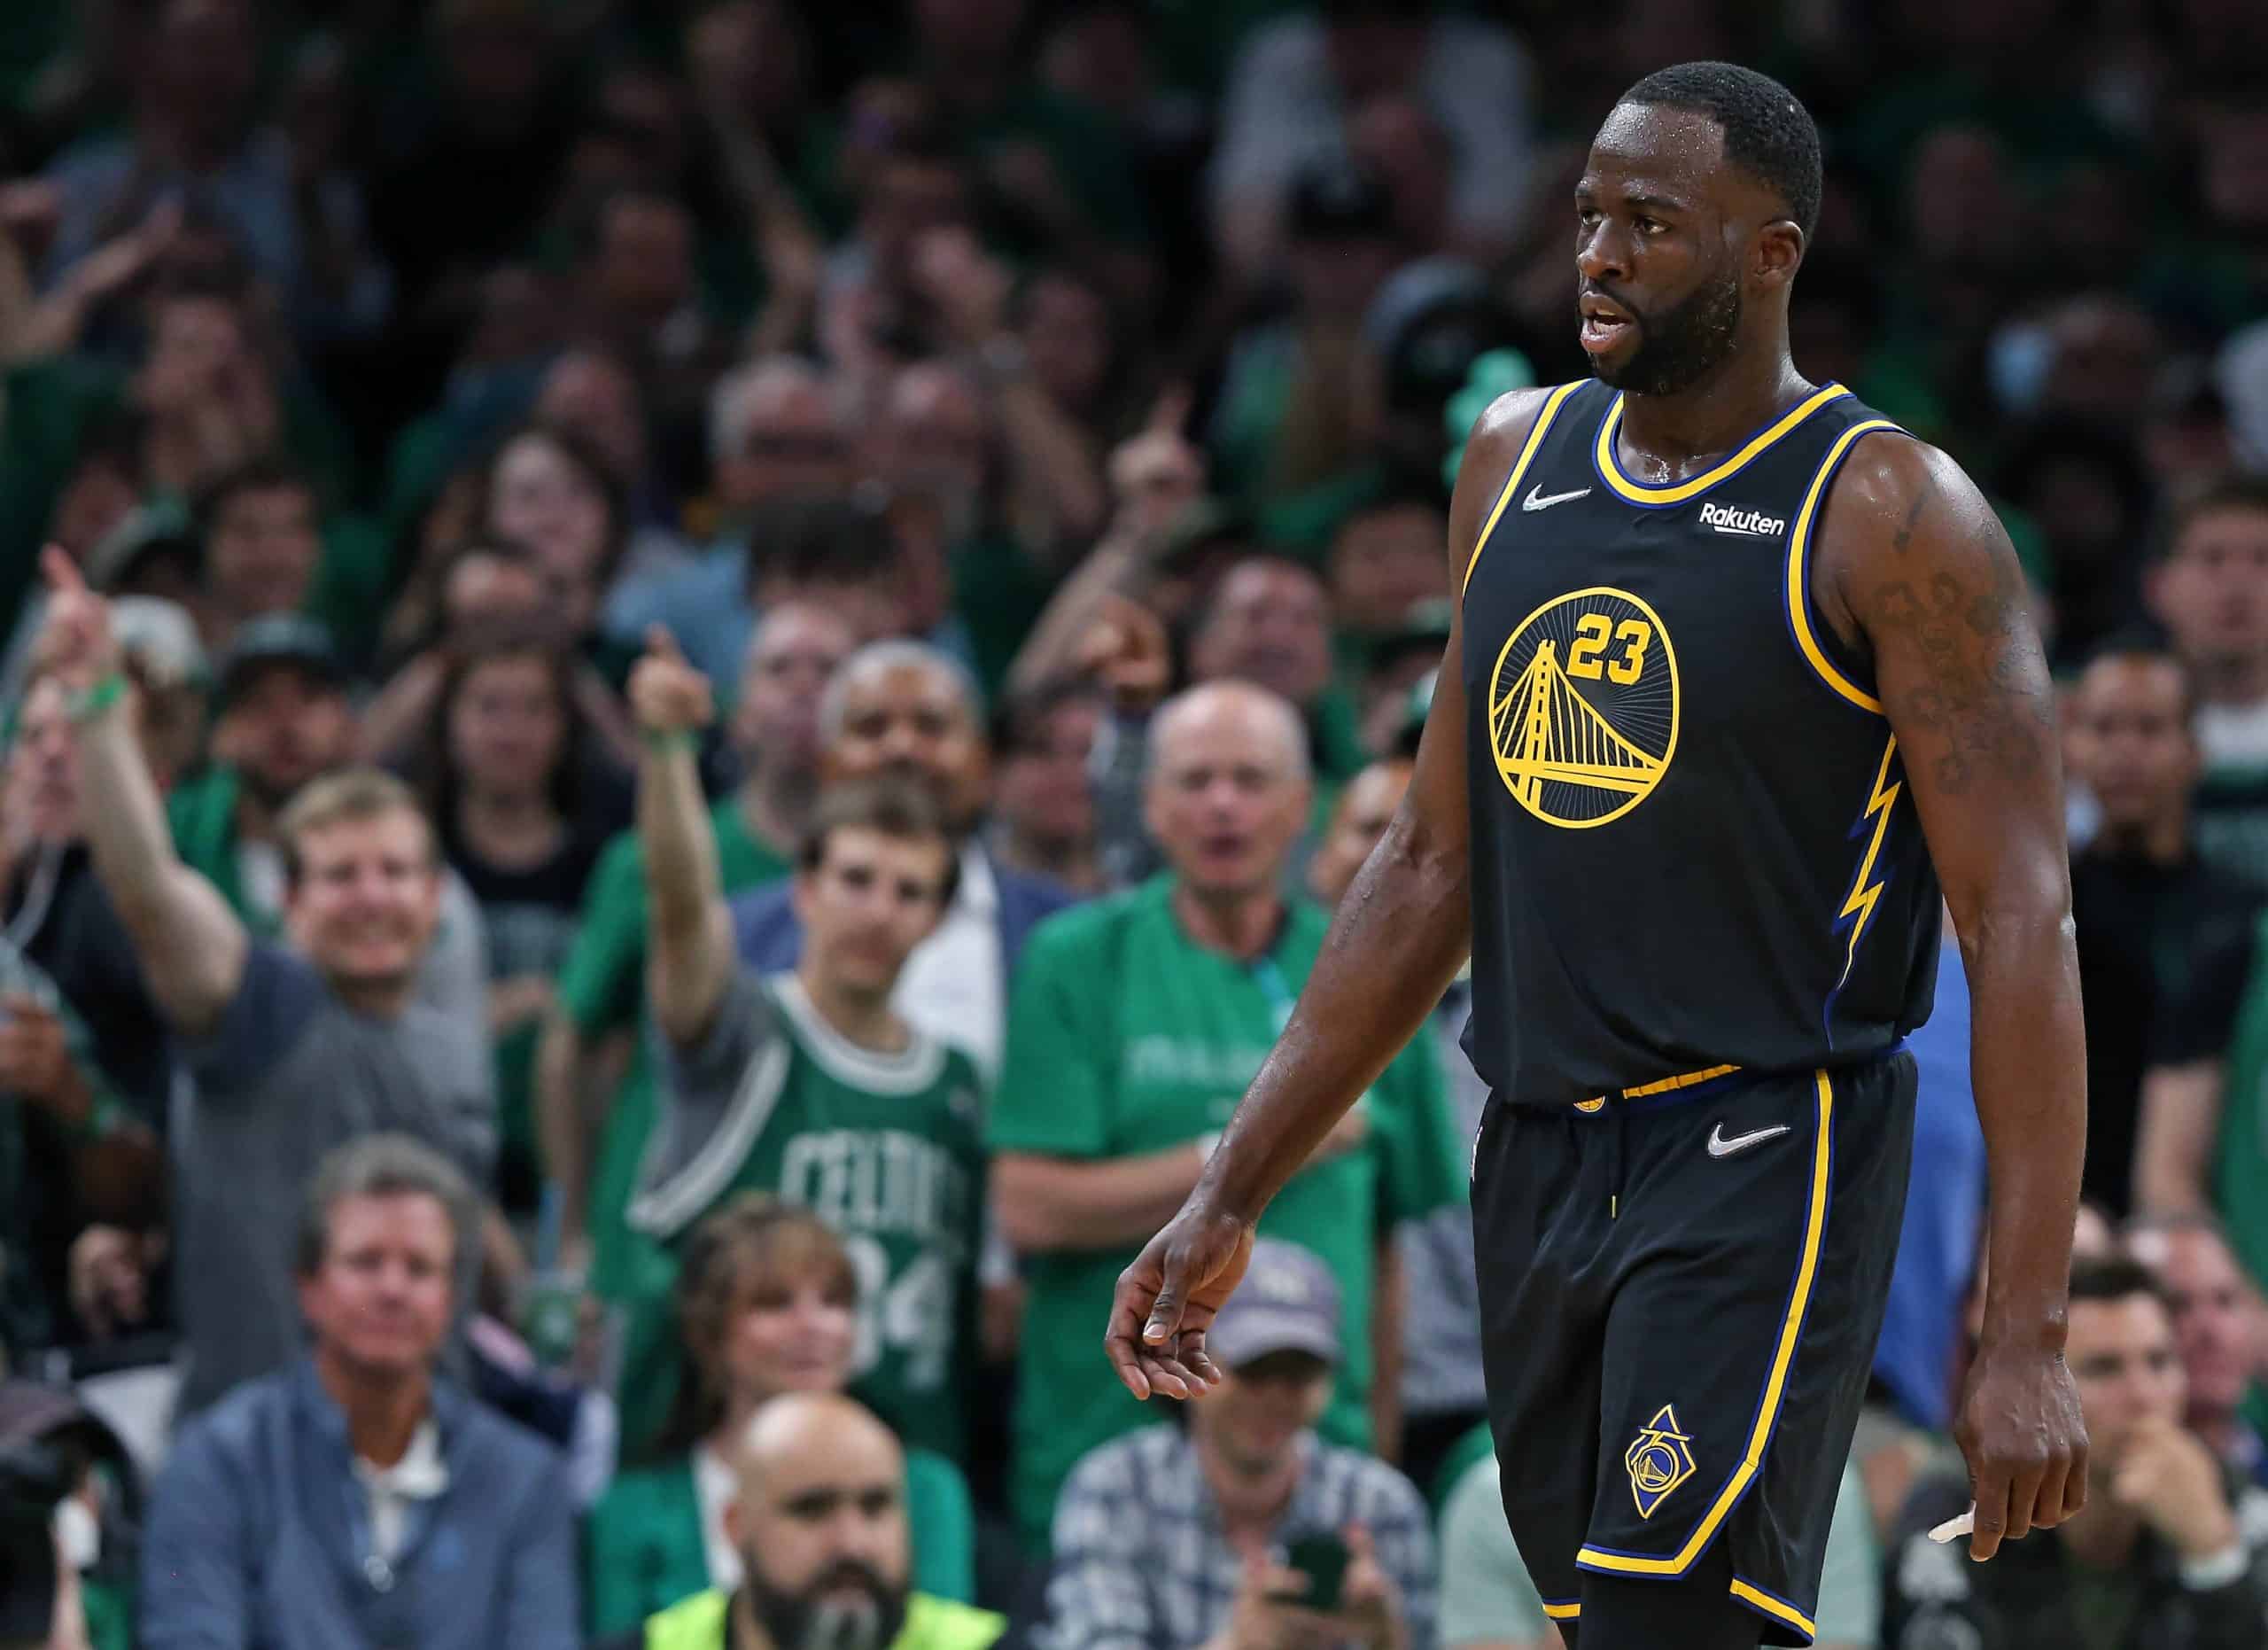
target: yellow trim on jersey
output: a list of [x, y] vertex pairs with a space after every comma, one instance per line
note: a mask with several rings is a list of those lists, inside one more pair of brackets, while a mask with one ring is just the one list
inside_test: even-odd
[[1817, 1272], [1830, 1182], [1833, 1096], [1830, 1076], [1823, 1068], [1814, 1072], [1817, 1098], [1817, 1135], [1804, 1243], [1794, 1285], [1766, 1386], [1743, 1458], [1705, 1515], [1679, 1552], [1666, 1559], [1622, 1555], [1586, 1545], [1578, 1550], [1577, 1563], [1585, 1568], [1618, 1573], [1675, 1576], [1683, 1575], [1698, 1558], [1758, 1472], [1775, 1425]]
[[1816, 1638], [1815, 1623], [1793, 1607], [1736, 1577], [1728, 1585], [1733, 1596], [1773, 1617], [1796, 1628], [1808, 1638]]
[[1510, 473], [1477, 538], [1460, 587], [1460, 596], [1468, 586], [1480, 556], [1523, 476], [1542, 445], [1547, 432], [1565, 401], [1589, 380], [1577, 379], [1555, 388], [1546, 399]]
[[1738, 1065], [1728, 1063], [1672, 1077], [1651, 1083], [1621, 1091], [1620, 1097], [1628, 1100], [1678, 1090], [1739, 1070]]
[[1548, 1618], [1555, 1621], [1578, 1619], [1581, 1607], [1579, 1602], [1558, 1604], [1542, 1602], [1542, 1607]]
[[1821, 680], [1842, 697], [1862, 710], [1883, 715], [1882, 702], [1849, 680], [1825, 655], [1812, 628], [1809, 615], [1807, 553], [1810, 535], [1829, 481], [1851, 446], [1862, 436], [1880, 431], [1898, 431], [1900, 427], [1888, 419], [1869, 419], [1850, 426], [1833, 443], [1814, 475], [1790, 534], [1787, 562], [1785, 603], [1790, 627], [1801, 652]]
[[1596, 444], [1596, 462], [1599, 473], [1612, 490], [1631, 502], [1658, 507], [1688, 501], [1736, 472], [1792, 431], [1822, 406], [1852, 393], [1840, 385], [1829, 384], [1816, 391], [1718, 464], [1688, 481], [1665, 486], [1654, 486], [1633, 481], [1621, 472], [1614, 450], [1614, 439], [1621, 419], [1624, 398], [1619, 394], [1603, 418]]
[[1713, 1067], [1682, 1074], [1575, 1103], [1575, 1110], [1594, 1114], [1604, 1108], [1609, 1099], [1631, 1100], [1678, 1090], [1708, 1081], [1742, 1070], [1737, 1064], [1721, 1064]]

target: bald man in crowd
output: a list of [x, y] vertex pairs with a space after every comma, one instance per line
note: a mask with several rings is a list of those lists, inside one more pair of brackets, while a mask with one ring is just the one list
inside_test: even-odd
[[[1254, 683], [1222, 681], [1191, 689], [1159, 709], [1151, 731], [1144, 801], [1146, 824], [1169, 868], [1144, 884], [1051, 919], [1034, 935], [1014, 983], [1006, 1059], [989, 1124], [998, 1218], [1022, 1257], [1029, 1287], [1011, 1493], [1018, 1526], [1036, 1546], [1044, 1541], [1060, 1483], [1086, 1451], [1161, 1415], [1129, 1397], [1095, 1351], [1092, 1322], [1107, 1305], [1118, 1271], [1192, 1187], [1223, 1123], [1271, 1045], [1310, 969], [1330, 919], [1318, 905], [1284, 894], [1284, 864], [1308, 817], [1312, 794], [1305, 728], [1290, 702]], [[1396, 1223], [1456, 1202], [1464, 1167], [1447, 1120], [1436, 1052], [1420, 1039], [1394, 1062], [1272, 1207], [1262, 1232], [1306, 1246], [1330, 1265], [1342, 1295], [1344, 1342], [1336, 1392], [1319, 1428], [1327, 1440], [1394, 1455], [1398, 1430], [1399, 1290], [1387, 1241]]]
[[593, 1650], [979, 1650], [998, 1640], [1006, 1623], [996, 1615], [912, 1591], [902, 1451], [890, 1431], [854, 1400], [831, 1394], [797, 1394], [773, 1399], [750, 1421], [735, 1459], [736, 1497], [725, 1514], [726, 1529], [741, 1553], [746, 1577], [738, 1591], [697, 1593], [618, 1638], [601, 1641]]

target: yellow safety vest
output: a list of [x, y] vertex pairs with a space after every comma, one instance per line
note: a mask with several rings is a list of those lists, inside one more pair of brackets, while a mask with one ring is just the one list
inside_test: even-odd
[[[1006, 1630], [1006, 1619], [998, 1615], [917, 1592], [910, 1595], [905, 1623], [889, 1650], [988, 1650]], [[646, 1621], [645, 1650], [725, 1650], [730, 1596], [722, 1591], [712, 1590], [695, 1595]]]

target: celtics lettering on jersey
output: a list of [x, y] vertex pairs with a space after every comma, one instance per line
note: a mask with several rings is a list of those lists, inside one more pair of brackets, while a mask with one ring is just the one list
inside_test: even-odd
[[964, 1325], [971, 1320], [984, 1202], [978, 1078], [966, 1055], [915, 1031], [906, 1050], [888, 1055], [851, 1045], [821, 1018], [791, 974], [760, 981], [744, 969], [728, 990], [716, 1024], [700, 1047], [681, 1051], [670, 1070], [664, 1123], [633, 1222], [664, 1238], [680, 1234], [728, 1195], [761, 1190], [815, 1211], [843, 1240], [859, 1278], [859, 1338], [853, 1367], [856, 1390], [913, 1444], [956, 1453], [962, 1428], [955, 1352]]

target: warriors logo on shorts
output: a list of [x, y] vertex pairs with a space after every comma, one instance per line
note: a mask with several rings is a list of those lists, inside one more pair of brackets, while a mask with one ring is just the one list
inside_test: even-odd
[[1636, 1506], [1642, 1518], [1651, 1518], [1660, 1504], [1696, 1470], [1688, 1435], [1682, 1430], [1672, 1405], [1665, 1405], [1630, 1444], [1624, 1457]]

